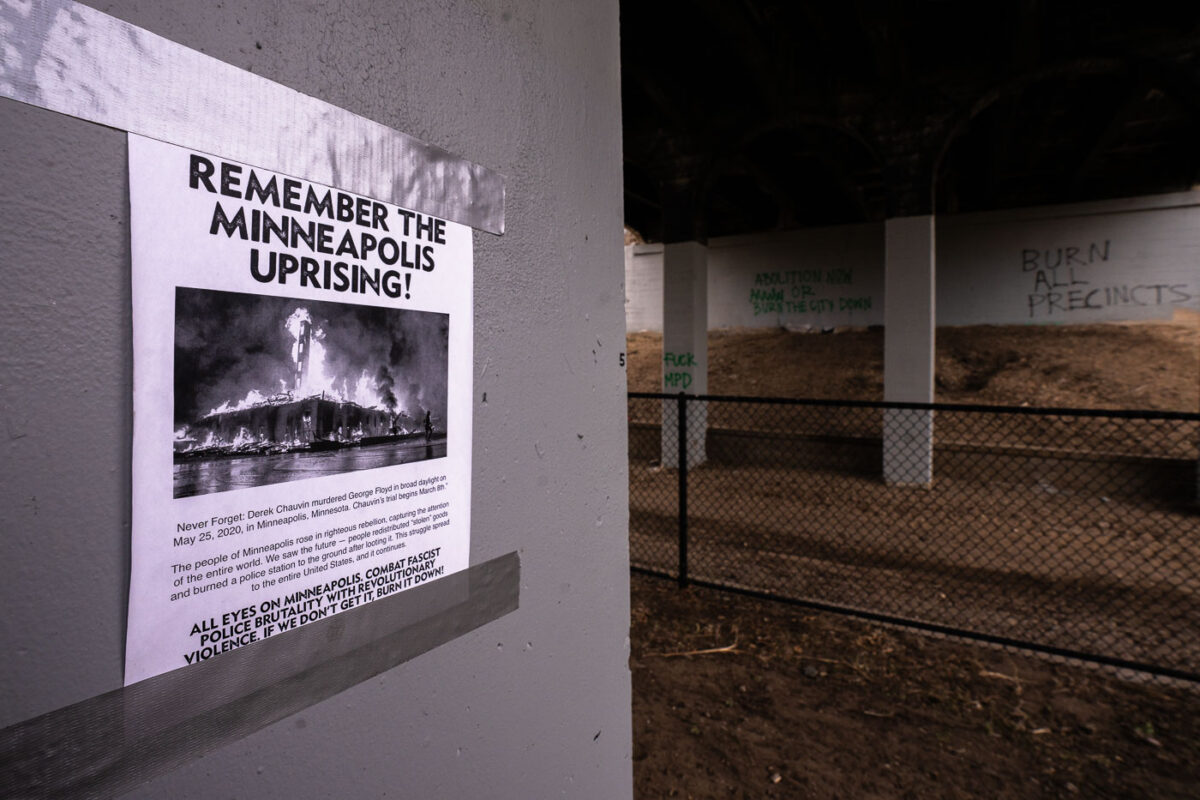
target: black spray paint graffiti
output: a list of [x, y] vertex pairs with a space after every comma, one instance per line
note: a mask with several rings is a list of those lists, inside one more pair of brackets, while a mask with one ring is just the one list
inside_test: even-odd
[[1185, 304], [1194, 297], [1186, 283], [1171, 284], [1163, 283], [1128, 285], [1093, 286], [1086, 268], [1099, 262], [1108, 262], [1112, 251], [1110, 239], [1101, 244], [1094, 242], [1085, 247], [1070, 246], [1044, 250], [1022, 249], [1022, 272], [1033, 276], [1032, 290], [1026, 297], [1029, 318], [1045, 318], [1077, 311], [1098, 310], [1116, 306], [1151, 306]]

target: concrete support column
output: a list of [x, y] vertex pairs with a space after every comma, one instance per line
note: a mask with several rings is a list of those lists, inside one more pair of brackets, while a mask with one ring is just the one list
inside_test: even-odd
[[[890, 402], [932, 403], [934, 398], [935, 281], [935, 220], [933, 214], [887, 219], [885, 238], [885, 302], [884, 400]], [[883, 472], [885, 482], [893, 485], [930, 486], [933, 476], [933, 411], [889, 409], [884, 414], [883, 445]]]
[[[707, 246], [697, 241], [666, 244], [663, 251], [663, 392], [671, 394], [682, 392], [692, 395], [707, 394]], [[689, 468], [704, 462], [707, 422], [706, 403], [688, 402], [687, 428]], [[678, 411], [676, 403], [664, 402], [662, 423], [662, 465], [673, 468], [678, 466]]]

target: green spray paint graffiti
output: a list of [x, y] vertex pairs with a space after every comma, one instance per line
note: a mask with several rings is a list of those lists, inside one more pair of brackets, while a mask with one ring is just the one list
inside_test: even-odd
[[693, 384], [693, 376], [690, 371], [698, 366], [693, 353], [680, 353], [666, 352], [664, 356], [664, 362], [663, 379], [664, 391], [673, 389], [679, 391], [685, 390]]
[[868, 296], [820, 296], [819, 290], [828, 286], [847, 286], [853, 283], [853, 270], [846, 268], [836, 268], [827, 270], [811, 269], [757, 273], [750, 291], [750, 302], [755, 316], [770, 314], [815, 314], [837, 312], [869, 311], [872, 306], [872, 298]]

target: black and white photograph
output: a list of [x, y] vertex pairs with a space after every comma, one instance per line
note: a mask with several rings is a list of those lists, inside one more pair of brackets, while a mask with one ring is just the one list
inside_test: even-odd
[[175, 291], [173, 497], [178, 498], [247, 488], [444, 457], [447, 451], [448, 314], [179, 287]]

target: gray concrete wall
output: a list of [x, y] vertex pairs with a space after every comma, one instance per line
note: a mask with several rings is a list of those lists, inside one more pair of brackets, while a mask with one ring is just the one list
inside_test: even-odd
[[625, 299], [626, 323], [628, 331], [663, 331], [663, 244], [650, 245], [630, 245], [625, 247]]
[[[624, 419], [622, 276], [618, 268], [622, 225], [617, 2], [349, 2], [326, 4], [244, 1], [220, 4], [117, 0], [102, 9], [156, 33], [446, 148], [507, 175], [507, 235], [475, 234], [475, 375], [472, 564], [515, 550], [523, 559], [520, 610], [141, 787], [137, 797], [628, 797], [631, 793], [628, 639], [627, 479]], [[8, 101], [0, 101], [0, 179], [7, 211], [0, 225], [5, 290], [0, 295], [0, 415], [3, 419], [0, 502], [5, 510], [0, 549], [5, 646], [0, 654], [0, 715], [4, 726], [121, 686], [129, 557], [131, 384], [128, 191], [124, 134]]]
[[798, 329], [819, 329], [826, 326], [883, 324], [883, 271], [884, 247], [883, 228], [879, 225], [847, 225], [758, 236], [727, 237], [710, 243], [710, 324], [714, 327], [769, 327], [786, 326]]
[[945, 217], [938, 218], [938, 323], [947, 325], [1021, 323], [1068, 324], [1170, 318], [1178, 308], [1200, 309], [1200, 191], [1086, 204]]
[[[1200, 191], [1086, 204], [937, 217], [937, 324], [1065, 324], [1168, 318], [1179, 308], [1200, 308]], [[796, 329], [883, 324], [884, 225], [865, 224], [710, 240], [709, 245], [709, 327], [787, 327]], [[627, 247], [627, 323], [629, 330], [661, 330], [661, 248], [649, 245]]]

